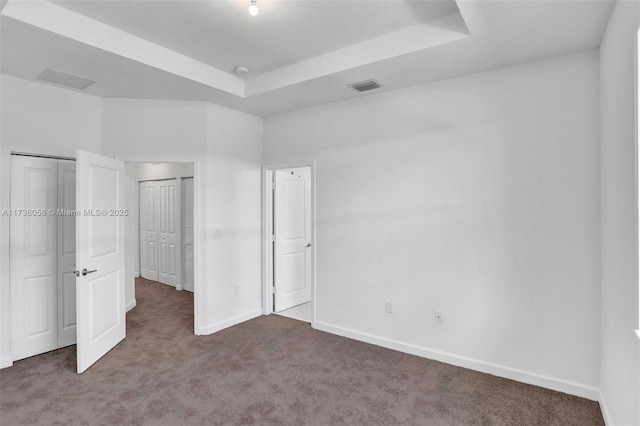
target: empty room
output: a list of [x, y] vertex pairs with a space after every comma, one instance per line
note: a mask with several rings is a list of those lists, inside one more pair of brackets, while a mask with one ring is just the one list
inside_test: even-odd
[[580, 425], [640, 426], [640, 313], [638, 197], [638, 84], [640, 0], [0, 0], [0, 424], [271, 425]]

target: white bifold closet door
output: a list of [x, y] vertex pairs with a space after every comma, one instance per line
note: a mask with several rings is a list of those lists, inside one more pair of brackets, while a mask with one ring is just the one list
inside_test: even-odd
[[140, 226], [140, 258], [141, 276], [149, 280], [158, 281], [159, 276], [158, 271], [158, 250], [157, 246], [158, 236], [158, 230], [156, 224], [155, 210], [156, 198], [156, 191], [155, 182], [140, 182], [139, 200], [140, 200], [139, 220]]
[[158, 217], [159, 241], [159, 282], [177, 287], [178, 282], [177, 275], [179, 256], [181, 249], [179, 245], [178, 233], [180, 228], [179, 221], [179, 214], [180, 206], [177, 197], [177, 179], [158, 181], [156, 183], [158, 190], [159, 200], [157, 216]]
[[168, 180], [140, 182], [140, 217], [141, 277], [177, 287], [182, 288], [179, 278], [181, 256], [180, 235], [181, 207], [179, 203], [177, 179]]
[[76, 343], [75, 262], [75, 218], [72, 214], [64, 215], [59, 209], [65, 209], [72, 213], [75, 209], [75, 163], [71, 161], [34, 157], [12, 156], [11, 163], [10, 273], [11, 303], [12, 355], [14, 361]]

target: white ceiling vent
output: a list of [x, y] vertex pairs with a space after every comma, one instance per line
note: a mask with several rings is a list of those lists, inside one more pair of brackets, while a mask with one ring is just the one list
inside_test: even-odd
[[36, 78], [39, 80], [46, 81], [54, 84], [73, 88], [82, 90], [90, 85], [95, 82], [91, 80], [54, 70], [50, 69], [46, 69], [41, 75]]
[[382, 87], [382, 84], [377, 81], [373, 79], [368, 80], [355, 83], [349, 84], [348, 86], [359, 92], [364, 92], [376, 89]]

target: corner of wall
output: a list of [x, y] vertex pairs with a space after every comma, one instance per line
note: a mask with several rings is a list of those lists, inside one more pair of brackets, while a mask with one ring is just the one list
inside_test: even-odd
[[600, 403], [606, 424], [640, 424], [640, 342], [633, 329], [638, 327], [639, 304], [638, 271], [638, 179], [637, 148], [638, 32], [640, 24], [640, 2], [632, 2], [616, 1], [613, 6], [612, 12], [600, 46], [600, 66], [601, 176], [600, 180], [601, 242], [601, 298]]
[[240, 315], [235, 316], [231, 318], [223, 320], [207, 326], [203, 327], [199, 329], [198, 335], [209, 335], [230, 327], [244, 322], [258, 317], [262, 315], [262, 308], [257, 310], [253, 310]]

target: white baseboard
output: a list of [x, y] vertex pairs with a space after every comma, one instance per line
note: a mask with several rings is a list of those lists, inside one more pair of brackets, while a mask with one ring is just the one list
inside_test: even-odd
[[609, 412], [609, 411], [601, 391], [599, 393], [599, 403], [600, 407], [604, 420], [606, 426], [613, 425]]
[[262, 315], [262, 309], [258, 309], [223, 321], [221, 321], [216, 323], [205, 327], [201, 327], [198, 334], [201, 335], [208, 335], [224, 329], [238, 324], [257, 317]]
[[135, 299], [133, 301], [126, 305], [126, 312], [128, 312], [134, 308], [136, 307], [137, 303]]
[[135, 278], [140, 278], [140, 273], [136, 272], [134, 275]]
[[442, 351], [402, 342], [322, 322], [315, 321], [312, 325], [315, 329], [361, 341], [383, 347], [469, 369], [541, 387], [550, 389], [596, 401], [601, 401], [599, 389], [592, 386], [518, 369], [479, 360]]
[[8, 356], [9, 357], [4, 357], [0, 358], [0, 369], [2, 369], [10, 367], [14, 364], [13, 363], [12, 357]]

